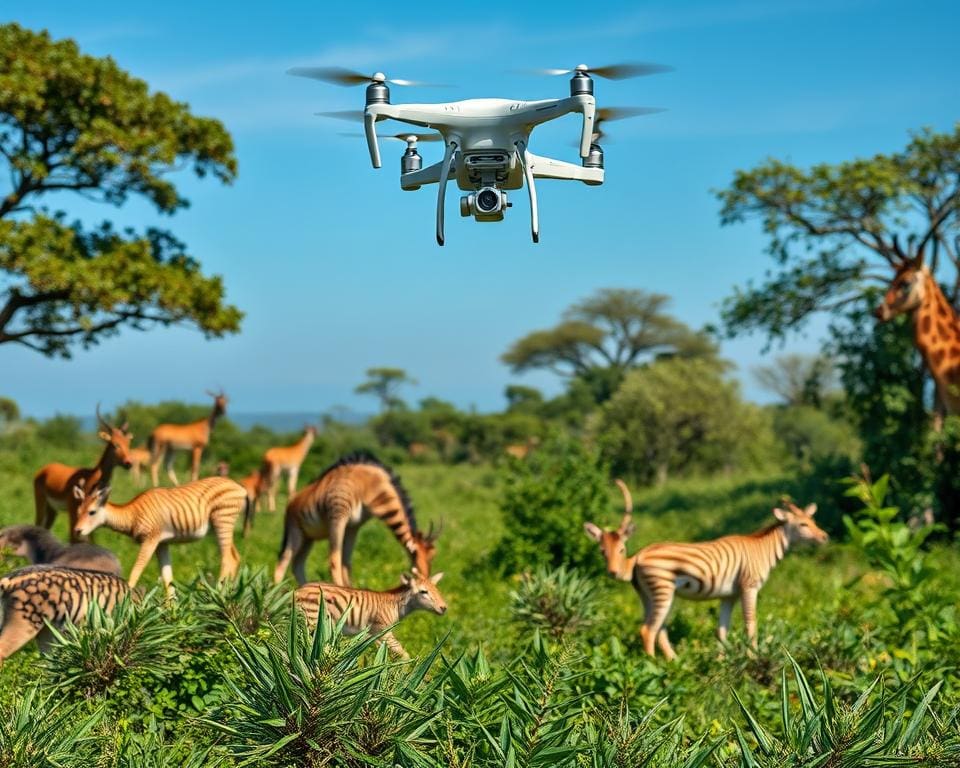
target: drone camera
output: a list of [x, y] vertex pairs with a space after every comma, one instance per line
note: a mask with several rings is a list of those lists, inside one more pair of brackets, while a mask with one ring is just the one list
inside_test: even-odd
[[462, 217], [474, 216], [477, 221], [499, 221], [503, 219], [505, 210], [509, 205], [506, 193], [495, 187], [488, 186], [479, 188], [477, 192], [461, 197], [460, 204], [461, 213]]

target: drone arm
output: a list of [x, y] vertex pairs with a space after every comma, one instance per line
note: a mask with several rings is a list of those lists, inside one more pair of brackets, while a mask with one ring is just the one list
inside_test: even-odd
[[604, 177], [604, 169], [583, 167], [562, 161], [536, 155], [527, 151], [524, 162], [531, 167], [533, 178], [541, 178], [563, 180], [578, 180], [590, 185], [598, 185], [603, 183]]
[[445, 192], [447, 182], [450, 172], [456, 150], [458, 145], [456, 141], [450, 140], [446, 144], [446, 148], [438, 183], [438, 194], [436, 224], [437, 222], [436, 238], [439, 246], [444, 246], [444, 214]]
[[377, 114], [367, 110], [364, 114], [364, 118], [365, 132], [373, 168], [381, 168], [381, 161], [377, 137], [376, 128]]
[[524, 173], [525, 181], [528, 191], [530, 203], [531, 217], [531, 229], [532, 239], [534, 243], [539, 243], [539, 232], [538, 205], [533, 170], [530, 163], [530, 155], [524, 142], [521, 141], [516, 143], [518, 158]]
[[596, 108], [594, 98], [582, 98], [583, 124], [580, 145], [580, 156], [586, 159], [589, 155], [594, 130]]

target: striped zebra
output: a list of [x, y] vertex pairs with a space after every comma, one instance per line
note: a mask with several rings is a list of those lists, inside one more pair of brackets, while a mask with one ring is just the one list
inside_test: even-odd
[[402, 574], [400, 586], [384, 592], [360, 589], [317, 582], [306, 584], [297, 589], [294, 596], [297, 607], [303, 611], [309, 625], [314, 626], [318, 623], [321, 600], [328, 617], [335, 622], [345, 615], [344, 634], [353, 635], [367, 628], [374, 634], [384, 632], [381, 639], [391, 650], [407, 660], [409, 655], [390, 630], [384, 631], [415, 610], [428, 610], [442, 616], [448, 608], [436, 585], [443, 576], [442, 572], [426, 577], [414, 567], [410, 575]]
[[432, 526], [426, 535], [418, 531], [412, 504], [398, 477], [387, 467], [368, 454], [354, 454], [341, 459], [325, 470], [320, 477], [290, 499], [286, 508], [284, 534], [274, 579], [277, 584], [282, 580], [292, 560], [295, 578], [300, 586], [307, 581], [305, 569], [306, 559], [315, 540], [329, 539], [329, 565], [332, 583], [344, 586], [350, 586], [352, 553], [360, 526], [372, 517], [379, 518], [390, 527], [394, 535], [410, 556], [412, 566], [428, 576], [439, 531], [435, 535]]
[[35, 638], [41, 651], [45, 652], [53, 640], [53, 635], [46, 623], [58, 629], [68, 622], [83, 623], [90, 605], [95, 602], [106, 611], [110, 611], [129, 591], [129, 587], [121, 578], [105, 572], [46, 565], [33, 565], [13, 571], [0, 579], [0, 606], [3, 618], [0, 634], [0, 663]]
[[650, 544], [631, 556], [626, 555], [626, 543], [633, 531], [632, 504], [629, 491], [621, 481], [617, 481], [624, 496], [625, 512], [617, 530], [602, 530], [591, 522], [583, 525], [588, 536], [599, 543], [610, 575], [618, 579], [631, 582], [643, 602], [645, 617], [640, 632], [646, 654], [655, 655], [655, 642], [670, 661], [676, 657], [664, 625], [675, 595], [692, 600], [720, 599], [718, 638], [725, 643], [734, 605], [739, 598], [749, 641], [756, 649], [756, 609], [757, 595], [773, 568], [784, 556], [791, 545], [803, 542], [825, 543], [829, 536], [812, 520], [818, 506], [811, 504], [802, 509], [791, 503], [772, 510], [777, 522], [749, 535], [729, 535], [708, 542], [692, 543], [667, 542]]
[[128, 535], [140, 544], [140, 550], [129, 577], [130, 587], [135, 586], [152, 555], [156, 553], [165, 587], [170, 592], [173, 577], [168, 544], [199, 540], [212, 526], [221, 554], [220, 580], [234, 576], [239, 564], [239, 554], [233, 542], [235, 522], [248, 503], [247, 494], [244, 488], [229, 478], [209, 477], [172, 488], [155, 488], [143, 492], [127, 503], [117, 505], [109, 502], [110, 487], [99, 489], [86, 496], [78, 489], [80, 504], [76, 533], [86, 535], [102, 525]]

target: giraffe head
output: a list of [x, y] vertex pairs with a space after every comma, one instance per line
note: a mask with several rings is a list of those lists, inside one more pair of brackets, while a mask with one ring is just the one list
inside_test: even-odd
[[629, 581], [632, 577], [626, 550], [626, 544], [635, 527], [632, 521], [632, 499], [629, 490], [624, 482], [619, 479], [615, 481], [623, 494], [625, 510], [619, 526], [616, 530], [605, 530], [590, 522], [584, 523], [584, 530], [589, 537], [599, 543], [603, 555], [606, 562], [609, 575], [620, 580]]
[[882, 302], [875, 311], [875, 315], [881, 322], [885, 322], [899, 315], [912, 312], [922, 305], [926, 297], [926, 279], [930, 274], [920, 259], [904, 262], [897, 270], [885, 294]]

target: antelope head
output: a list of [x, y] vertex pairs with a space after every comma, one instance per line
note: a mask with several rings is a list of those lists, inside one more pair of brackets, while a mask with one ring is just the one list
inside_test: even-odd
[[804, 542], [822, 544], [827, 542], [829, 538], [828, 534], [817, 525], [813, 519], [818, 507], [814, 502], [802, 509], [791, 502], [786, 501], [785, 508], [774, 508], [773, 513], [777, 520], [783, 524], [783, 529], [790, 544], [802, 543]]
[[447, 610], [446, 602], [436, 585], [443, 577], [443, 572], [428, 576], [424, 575], [418, 568], [413, 567], [410, 574], [401, 574], [401, 584], [408, 589], [412, 597], [412, 608], [428, 610], [442, 616]]
[[599, 543], [601, 551], [606, 561], [609, 575], [615, 578], [626, 581], [631, 580], [632, 575], [626, 551], [626, 545], [627, 541], [634, 531], [635, 527], [632, 519], [633, 503], [629, 489], [622, 480], [617, 479], [615, 482], [620, 489], [624, 499], [624, 512], [617, 530], [605, 530], [590, 522], [584, 523], [584, 530], [589, 537]]
[[412, 532], [412, 537], [406, 545], [414, 568], [424, 575], [429, 574], [432, 561], [436, 553], [435, 543], [442, 531], [443, 523], [435, 530], [432, 521], [427, 533], [416, 531]]
[[228, 399], [222, 388], [218, 392], [214, 392], [206, 389], [206, 393], [215, 400], [214, 401], [213, 412], [215, 416], [225, 416]]
[[129, 422], [125, 420], [119, 428], [111, 424], [102, 416], [98, 402], [96, 413], [99, 428], [98, 437], [109, 445], [113, 452], [117, 463], [128, 469], [132, 467], [131, 446], [133, 435], [128, 432]]
[[87, 494], [78, 484], [73, 490], [74, 497], [80, 502], [77, 511], [77, 522], [74, 529], [75, 533], [81, 536], [87, 536], [106, 521], [103, 512], [103, 508], [107, 501], [111, 490], [110, 486], [98, 487], [93, 489]]

